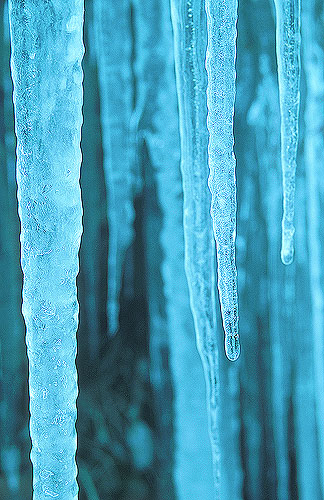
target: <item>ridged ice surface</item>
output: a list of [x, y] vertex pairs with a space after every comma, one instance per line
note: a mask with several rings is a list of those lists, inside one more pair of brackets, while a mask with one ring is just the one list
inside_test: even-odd
[[217, 251], [218, 271], [218, 284], [225, 337], [225, 349], [227, 357], [234, 362], [240, 353], [238, 326], [237, 272], [235, 262], [236, 210], [236, 189], [235, 166], [236, 162], [233, 150], [234, 141], [233, 134], [233, 123], [235, 92], [236, 25], [237, 19], [237, 0], [206, 0], [208, 47], [207, 45], [206, 65], [208, 77], [207, 98], [208, 114], [207, 123], [209, 134], [209, 145], [208, 149], [210, 174], [208, 182], [212, 197], [211, 212]]
[[275, 0], [276, 14], [276, 45], [280, 101], [281, 125], [281, 158], [283, 182], [283, 207], [281, 260], [285, 264], [289, 264], [293, 261], [294, 249], [294, 244], [293, 240], [295, 231], [294, 222], [295, 177], [298, 140], [298, 124], [300, 92], [300, 0]]
[[77, 374], [75, 365], [78, 312], [76, 281], [79, 266], [78, 255], [82, 226], [82, 210], [79, 180], [81, 159], [80, 142], [82, 119], [82, 74], [81, 63], [84, 49], [82, 40], [83, 18], [83, 0], [53, 0], [49, 2], [30, 0], [11, 0], [9, 8], [12, 50], [11, 68], [14, 88], [15, 121], [17, 140], [17, 173], [19, 212], [21, 223], [21, 263], [24, 275], [23, 296], [23, 313], [27, 329], [26, 340], [29, 360], [30, 430], [32, 445], [34, 500], [53, 498], [60, 500], [75, 500], [78, 495], [75, 458], [76, 444], [75, 422], [76, 418]]

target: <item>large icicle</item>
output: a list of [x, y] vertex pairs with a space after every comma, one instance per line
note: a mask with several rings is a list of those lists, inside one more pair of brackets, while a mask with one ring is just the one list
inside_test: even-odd
[[76, 500], [78, 495], [75, 458], [76, 446], [76, 417], [77, 377], [75, 362], [78, 310], [76, 279], [79, 265], [78, 255], [82, 226], [82, 210], [79, 180], [81, 157], [80, 145], [82, 116], [82, 75], [81, 62], [84, 50], [82, 39], [83, 17], [83, 1], [46, 0], [11, 0], [9, 5], [12, 51], [11, 66], [14, 85], [15, 123], [17, 139], [17, 173], [19, 212], [21, 223], [21, 262], [24, 275], [23, 298], [23, 312], [27, 328], [26, 339], [29, 361], [31, 457], [33, 469], [34, 500], [43, 500], [50, 497], [59, 500]]
[[237, 4], [237, 0], [205, 0], [207, 19], [208, 44], [206, 58], [206, 65], [208, 76], [207, 101], [208, 111], [207, 125], [209, 132], [209, 161], [210, 173], [208, 182], [212, 196], [211, 211], [217, 250], [218, 272], [218, 285], [225, 335], [225, 349], [227, 357], [233, 362], [239, 357], [240, 349], [238, 325], [237, 273], [235, 263], [236, 209], [236, 199], [235, 158], [233, 150], [234, 141], [233, 136], [233, 123], [235, 92], [235, 77]]
[[289, 264], [293, 261], [294, 247], [293, 239], [295, 230], [294, 223], [294, 206], [296, 161], [298, 141], [298, 123], [300, 91], [300, 0], [274, 0], [276, 11], [276, 45], [280, 102], [281, 124], [281, 157], [283, 184], [283, 207], [281, 260], [285, 264]]
[[[207, 423], [207, 412], [203, 410], [206, 396], [202, 368], [196, 346], [184, 266], [184, 255], [182, 189], [180, 171], [180, 152], [176, 89], [174, 72], [173, 43], [169, 0], [134, 0], [134, 10], [136, 49], [135, 73], [137, 84], [137, 106], [138, 139], [145, 141], [156, 181], [158, 199], [163, 215], [163, 223], [160, 240], [164, 256], [162, 270], [167, 313], [168, 336], [170, 345], [171, 371], [174, 389], [175, 439], [175, 456], [174, 475], [177, 499], [182, 500], [193, 498], [202, 498], [210, 500], [214, 497], [212, 467], [212, 456], [208, 440]], [[199, 201], [187, 196], [187, 206], [192, 203], [188, 217], [195, 222], [193, 207], [197, 207], [197, 223], [201, 230], [199, 234], [207, 244], [197, 258], [204, 262], [198, 263], [196, 269], [202, 270], [205, 263], [203, 284], [200, 289], [200, 273], [194, 275], [196, 292], [204, 303], [204, 314], [208, 315], [200, 331], [213, 325], [215, 306], [210, 298], [213, 294], [213, 273], [209, 271], [213, 264], [213, 242], [209, 217], [207, 175], [205, 170], [205, 194], [200, 186], [202, 201], [206, 208], [206, 215], [200, 207]], [[206, 97], [202, 88], [200, 101], [190, 115], [195, 133], [194, 143], [196, 148], [200, 139], [207, 147], [206, 115]], [[218, 381], [217, 366], [217, 351], [213, 343], [209, 354], [212, 365], [209, 379], [213, 398], [212, 403], [216, 409], [218, 386], [213, 382]], [[206, 152], [201, 166], [207, 168]], [[198, 104], [202, 103], [202, 116], [198, 112]], [[199, 199], [200, 191], [196, 190], [194, 195]], [[198, 173], [197, 185], [203, 176]], [[180, 31], [182, 44], [184, 31]], [[203, 296], [203, 286], [208, 293]], [[186, 13], [186, 1], [182, 4]], [[199, 81], [205, 76], [198, 74]], [[202, 58], [202, 69], [204, 69], [204, 59]], [[186, 163], [192, 159], [187, 156]], [[203, 227], [205, 219], [207, 229]]]
[[321, 209], [324, 194], [322, 169], [324, 160], [324, 142], [323, 138], [324, 118], [324, 52], [322, 47], [323, 21], [323, 11], [322, 3], [315, 0], [306, 0], [303, 5], [303, 34], [304, 62], [307, 88], [305, 114], [305, 158], [307, 191], [308, 241], [312, 319], [313, 350], [314, 362], [315, 394], [316, 424], [317, 428], [320, 480], [322, 497], [324, 493], [324, 444], [323, 440], [324, 430], [324, 375], [323, 371], [324, 351], [323, 331], [324, 327], [324, 303], [322, 266], [323, 258], [323, 248], [321, 242], [323, 238]]
[[134, 215], [132, 196], [132, 174], [131, 170], [132, 160], [130, 136], [130, 125], [133, 101], [131, 62], [132, 50], [131, 15], [130, 0], [120, 0], [110, 2], [106, 0], [94, 0], [94, 20], [97, 33], [97, 50], [101, 108], [101, 117], [103, 141], [104, 162], [107, 196], [107, 213], [109, 229], [108, 274], [108, 292], [107, 309], [109, 333], [114, 334], [118, 328], [119, 312], [119, 298], [125, 254], [133, 238], [133, 230], [132, 226]]

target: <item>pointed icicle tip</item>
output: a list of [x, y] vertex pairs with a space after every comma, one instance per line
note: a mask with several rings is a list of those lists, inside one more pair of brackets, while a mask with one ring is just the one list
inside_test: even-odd
[[227, 358], [231, 361], [236, 361], [240, 355], [240, 345], [239, 336], [240, 335], [237, 334], [233, 335], [227, 335], [225, 338], [225, 351]]

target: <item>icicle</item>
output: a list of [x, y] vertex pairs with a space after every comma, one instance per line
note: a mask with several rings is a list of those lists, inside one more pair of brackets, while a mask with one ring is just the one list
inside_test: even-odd
[[233, 150], [233, 122], [235, 91], [236, 24], [237, 20], [237, 0], [224, 0], [220, 2], [213, 0], [205, 0], [207, 19], [208, 44], [207, 48], [206, 63], [208, 78], [207, 99], [208, 113], [207, 124], [209, 132], [209, 160], [210, 174], [208, 182], [212, 196], [211, 211], [215, 239], [217, 250], [218, 272], [218, 285], [225, 335], [225, 349], [227, 357], [233, 362], [239, 357], [240, 351], [238, 324], [237, 273], [235, 265], [236, 207], [235, 157]]
[[260, 82], [258, 86], [256, 99], [249, 110], [248, 121], [255, 128], [256, 147], [260, 184], [262, 191], [262, 206], [265, 220], [268, 246], [268, 298], [270, 345], [272, 357], [271, 370], [272, 392], [273, 432], [274, 439], [277, 482], [277, 492], [278, 500], [287, 500], [289, 496], [289, 460], [288, 437], [288, 414], [290, 391], [290, 377], [291, 363], [286, 353], [287, 337], [287, 330], [291, 335], [292, 327], [291, 318], [287, 317], [287, 311], [292, 311], [292, 304], [287, 302], [286, 296], [283, 290], [288, 283], [292, 283], [293, 279], [282, 281], [282, 272], [277, 251], [280, 240], [279, 230], [276, 221], [276, 217], [280, 212], [280, 194], [277, 189], [279, 176], [275, 159], [278, 158], [280, 145], [277, 127], [277, 116], [276, 111], [280, 109], [277, 97], [277, 83], [271, 71], [271, 62], [267, 53], [263, 53], [260, 57]]
[[[174, 68], [172, 34], [169, 0], [134, 0], [134, 10], [136, 49], [135, 74], [137, 83], [138, 139], [145, 141], [156, 180], [158, 200], [163, 214], [163, 225], [161, 233], [161, 242], [164, 258], [162, 270], [167, 313], [168, 336], [170, 345], [171, 371], [174, 388], [175, 440], [175, 466], [174, 475], [177, 498], [184, 500], [191, 498], [201, 498], [211, 500], [213, 496], [212, 458], [208, 441], [207, 424], [207, 412], [202, 411], [206, 399], [202, 368], [196, 346], [184, 266], [183, 220], [179, 149], [179, 129]], [[187, 197], [187, 207], [192, 202], [198, 211], [196, 224], [199, 228], [204, 251], [207, 243], [207, 254], [201, 252], [197, 258], [204, 261], [197, 265], [198, 272], [204, 269], [203, 284], [200, 288], [201, 275], [196, 275], [195, 289], [199, 299], [203, 300], [206, 328], [214, 327], [215, 306], [210, 298], [213, 293], [213, 273], [208, 274], [213, 265], [213, 242], [208, 204], [207, 171], [205, 170], [205, 191], [197, 178], [197, 189], [192, 198]], [[207, 170], [206, 96], [202, 88], [200, 92], [203, 111], [201, 116], [198, 111], [199, 102], [191, 115], [196, 136], [194, 140], [196, 149], [200, 139], [206, 147], [201, 147], [201, 159]], [[209, 376], [214, 418], [217, 407], [218, 376], [217, 371], [217, 350], [211, 337], [203, 342], [210, 342], [209, 361], [211, 366]], [[206, 201], [206, 213], [202, 213], [198, 199], [201, 194]], [[194, 223], [195, 217], [192, 205], [189, 217]], [[187, 156], [186, 161], [189, 169], [191, 157]], [[213, 426], [213, 437], [217, 439], [217, 432]], [[200, 95], [197, 88], [193, 100]], [[204, 57], [200, 64], [204, 70]], [[191, 241], [190, 245], [191, 251], [195, 244]], [[199, 81], [204, 75], [197, 74]], [[181, 40], [184, 41], [183, 33], [181, 29]], [[206, 297], [202, 293], [208, 289]], [[191, 390], [193, 382], [196, 390]], [[197, 236], [197, 245], [201, 244]], [[204, 228], [204, 221], [209, 229]], [[211, 267], [204, 268], [205, 263]]]
[[78, 310], [76, 287], [76, 276], [78, 272], [78, 255], [82, 226], [82, 209], [79, 182], [81, 158], [80, 144], [82, 117], [82, 76], [81, 62], [83, 54], [82, 30], [83, 26], [83, 0], [41, 2], [33, 0], [10, 0], [9, 6], [12, 52], [11, 65], [14, 87], [15, 123], [17, 139], [17, 173], [19, 212], [21, 223], [21, 263], [24, 275], [23, 298], [23, 312], [27, 328], [26, 339], [29, 362], [31, 457], [33, 465], [34, 500], [42, 500], [48, 497], [64, 500], [76, 500], [78, 495], [75, 458], [76, 446], [75, 420], [76, 416], [77, 376], [75, 363]]
[[295, 230], [293, 221], [294, 217], [295, 179], [297, 149], [298, 143], [298, 123], [300, 91], [300, 0], [275, 0], [276, 14], [276, 45], [280, 101], [281, 125], [281, 157], [283, 184], [283, 206], [281, 259], [284, 264], [289, 264], [293, 261], [294, 247], [293, 239]]
[[220, 453], [218, 421], [219, 405], [219, 379], [218, 356], [215, 316], [216, 311], [215, 290], [215, 245], [213, 237], [211, 218], [209, 213], [211, 199], [207, 184], [208, 174], [207, 149], [208, 145], [206, 92], [207, 84], [207, 76], [205, 68], [205, 57], [207, 41], [206, 26], [206, 15], [204, 11], [204, 3], [200, 0], [173, 0], [171, 4], [175, 46], [175, 54], [180, 120], [181, 150], [181, 166], [184, 195], [185, 266], [190, 296], [190, 302], [195, 324], [198, 348], [204, 367], [209, 415], [209, 426], [213, 457], [213, 463], [216, 498], [220, 496]]
[[134, 217], [132, 186], [133, 182], [131, 169], [132, 161], [130, 138], [130, 124], [132, 111], [133, 99], [131, 64], [132, 48], [131, 17], [130, 0], [120, 0], [112, 2], [105, 0], [94, 0], [94, 20], [97, 31], [97, 51], [101, 106], [101, 115], [104, 157], [104, 165], [107, 195], [107, 211], [109, 230], [108, 276], [108, 299], [107, 304], [108, 324], [110, 333], [114, 334], [118, 328], [119, 306], [119, 299], [125, 254], [133, 238], [133, 230], [132, 225]]
[[303, 35], [304, 61], [307, 89], [305, 115], [305, 157], [307, 192], [308, 236], [308, 242], [311, 298], [315, 389], [315, 404], [318, 445], [320, 480], [322, 497], [324, 493], [324, 444], [323, 440], [324, 430], [324, 375], [323, 371], [324, 355], [324, 342], [323, 338], [324, 322], [324, 304], [322, 267], [323, 257], [323, 250], [321, 242], [323, 241], [321, 206], [323, 202], [324, 191], [322, 177], [322, 168], [324, 160], [324, 142], [323, 138], [324, 118], [324, 52], [321, 46], [323, 29], [319, 8], [323, 4], [314, 0], [306, 0], [303, 6]]

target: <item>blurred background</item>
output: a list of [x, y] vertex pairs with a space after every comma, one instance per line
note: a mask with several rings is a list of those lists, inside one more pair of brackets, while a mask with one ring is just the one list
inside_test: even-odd
[[[79, 378], [77, 459], [81, 500], [211, 500], [213, 496], [212, 458], [209, 444], [204, 377], [196, 345], [184, 267], [180, 147], [170, 8], [168, 0], [121, 0], [115, 3], [85, 0], [84, 114], [81, 183], [84, 212], [78, 283], [80, 310], [77, 363]], [[239, 4], [237, 52], [237, 90], [235, 114], [235, 151], [237, 159], [237, 255], [242, 355], [234, 364], [225, 359], [219, 309], [217, 313], [220, 375], [219, 418], [222, 482], [222, 500], [324, 500], [324, 325], [322, 264], [324, 237], [321, 215], [324, 199], [324, 8], [321, 0], [302, 0], [302, 60], [300, 136], [296, 185], [296, 214], [295, 261], [286, 267], [280, 261], [282, 197], [280, 157], [280, 122], [275, 50], [274, 6], [270, 0], [247, 0]], [[0, 2], [0, 441], [1, 452], [0, 499], [31, 499], [32, 491], [29, 431], [27, 361], [21, 305], [22, 278], [19, 260], [19, 222], [17, 214], [14, 129], [7, 2]], [[117, 168], [108, 174], [107, 163], [114, 161]], [[116, 106], [113, 114], [106, 113], [110, 105]]]

